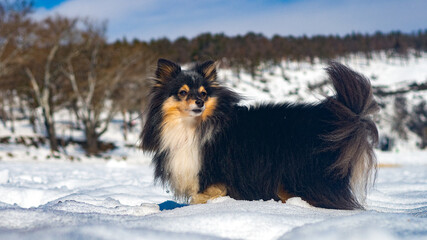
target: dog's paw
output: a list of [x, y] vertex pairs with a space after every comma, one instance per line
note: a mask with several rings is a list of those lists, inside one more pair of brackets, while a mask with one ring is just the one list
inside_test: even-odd
[[211, 199], [211, 196], [210, 196], [206, 194], [195, 194], [197, 195], [193, 195], [191, 198], [190, 204], [203, 204], [207, 203], [207, 201]]
[[227, 192], [225, 185], [221, 184], [214, 184], [210, 186], [202, 193], [196, 194], [192, 196], [190, 203], [191, 204], [204, 204], [208, 202], [208, 200], [217, 199], [215, 198], [226, 196]]

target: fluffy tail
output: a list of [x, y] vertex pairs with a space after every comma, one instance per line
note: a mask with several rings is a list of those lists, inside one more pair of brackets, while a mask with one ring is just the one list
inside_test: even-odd
[[335, 174], [339, 178], [350, 177], [349, 186], [354, 199], [349, 199], [354, 208], [363, 208], [362, 205], [365, 200], [368, 184], [375, 179], [376, 167], [376, 159], [373, 151], [373, 147], [378, 141], [378, 132], [375, 124], [370, 117], [379, 110], [379, 106], [374, 99], [370, 81], [366, 78], [343, 65], [332, 61], [327, 69], [330, 78], [336, 91], [336, 95], [327, 100], [327, 107], [337, 116], [336, 121], [332, 122], [336, 129], [323, 137], [328, 145], [325, 150], [339, 151], [338, 159], [330, 167], [330, 172]]

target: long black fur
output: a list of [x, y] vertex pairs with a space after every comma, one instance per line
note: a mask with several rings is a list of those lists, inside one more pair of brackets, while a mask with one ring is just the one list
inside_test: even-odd
[[[315, 104], [296, 103], [264, 104], [249, 107], [237, 105], [241, 97], [227, 88], [220, 86], [210, 87], [213, 81], [208, 81], [198, 67], [182, 73], [178, 65], [174, 66], [178, 71], [177, 78], [163, 85], [179, 85], [183, 78], [190, 74], [199, 76], [197, 84], [205, 86], [210, 97], [214, 96], [218, 98], [218, 103], [213, 116], [202, 122], [197, 128], [197, 132], [202, 137], [207, 131], [213, 131], [211, 135], [201, 146], [201, 168], [199, 174], [199, 193], [203, 191], [212, 184], [221, 183], [225, 184], [229, 196], [236, 199], [255, 200], [279, 200], [277, 193], [280, 185], [288, 193], [300, 197], [315, 206], [338, 209], [361, 209], [363, 204], [356, 191], [365, 191], [368, 179], [375, 168], [375, 157], [372, 149], [378, 138], [376, 126], [369, 116], [379, 110], [373, 96], [369, 80], [341, 64], [331, 63], [327, 71], [336, 91], [335, 95]], [[162, 117], [161, 108], [163, 101], [172, 94], [164, 87], [153, 87], [152, 98], [148, 113], [148, 119], [141, 136], [143, 149], [154, 152], [155, 177], [167, 184], [169, 173], [165, 172], [165, 165], [168, 160], [168, 151], [161, 151], [159, 147]], [[357, 190], [352, 182], [360, 183], [363, 188]]]

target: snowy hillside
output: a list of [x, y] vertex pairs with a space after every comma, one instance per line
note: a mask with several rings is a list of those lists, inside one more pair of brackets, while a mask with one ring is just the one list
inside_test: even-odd
[[[325, 70], [328, 64], [317, 61], [313, 64], [308, 63], [286, 62], [282, 63], [282, 69], [277, 67], [273, 68], [266, 66], [260, 70], [254, 80], [249, 74], [240, 74], [240, 79], [230, 70], [224, 70], [220, 72], [220, 77], [233, 88], [236, 89], [250, 100], [247, 102], [266, 101], [273, 101], [275, 102], [286, 101], [314, 102], [323, 99], [325, 95], [332, 95], [331, 86], [324, 84], [327, 77]], [[387, 58], [385, 53], [373, 54], [373, 59], [368, 60], [362, 55], [353, 55], [347, 58], [335, 59], [338, 61], [347, 65], [356, 71], [361, 73], [370, 79], [374, 87], [381, 87], [387, 91], [391, 91], [403, 88], [414, 83], [427, 83], [427, 53], [423, 53], [420, 57], [408, 57], [407, 59], [391, 58]], [[395, 143], [393, 147], [395, 151], [415, 150], [419, 140], [417, 136], [408, 130], [408, 139], [401, 139], [392, 128], [392, 120], [395, 114], [393, 107], [395, 96], [389, 96], [387, 97], [376, 98], [382, 107], [379, 115], [375, 118], [378, 124], [380, 135], [386, 135], [394, 139]], [[406, 99], [408, 104], [407, 108], [410, 110], [423, 99], [427, 102], [427, 91], [421, 91], [408, 93], [403, 95]]]
[[[188, 206], [173, 202], [173, 196], [168, 190], [154, 184], [150, 157], [136, 148], [141, 127], [139, 119], [135, 119], [135, 126], [129, 133], [127, 140], [123, 140], [121, 116], [116, 117], [101, 140], [114, 143], [117, 148], [98, 157], [87, 157], [79, 145], [69, 145], [53, 157], [46, 145], [36, 146], [30, 141], [40, 135], [33, 133], [27, 120], [16, 120], [15, 125], [16, 133], [11, 133], [9, 125], [0, 125], [0, 139], [8, 138], [9, 143], [0, 143], [0, 239], [329, 239], [427, 239], [427, 151], [416, 148], [419, 138], [408, 130], [408, 140], [399, 139], [390, 127], [394, 113], [392, 96], [378, 99], [384, 107], [377, 120], [381, 135], [395, 138], [395, 143], [390, 152], [376, 151], [380, 165], [375, 186], [368, 194], [367, 211], [343, 211], [315, 208], [298, 198], [292, 198], [285, 204], [273, 201], [236, 201], [227, 197], [221, 198], [204, 205]], [[253, 80], [249, 74], [241, 73], [239, 79], [232, 70], [220, 69], [220, 79], [247, 97], [245, 105], [258, 101], [316, 101], [331, 93], [330, 87], [321, 85], [326, 78], [324, 70], [325, 64], [318, 62], [314, 64], [289, 62], [283, 62], [283, 68], [264, 66]], [[374, 86], [390, 90], [399, 89], [412, 83], [427, 82], [427, 53], [418, 58], [411, 57], [405, 60], [397, 59], [388, 59], [382, 54], [377, 54], [369, 62], [363, 57], [355, 56], [345, 59], [338, 59], [371, 79]], [[81, 139], [83, 135], [79, 130], [69, 128], [69, 112], [62, 111], [57, 114], [59, 136]], [[427, 91], [405, 94], [409, 109], [423, 99], [427, 100]]]

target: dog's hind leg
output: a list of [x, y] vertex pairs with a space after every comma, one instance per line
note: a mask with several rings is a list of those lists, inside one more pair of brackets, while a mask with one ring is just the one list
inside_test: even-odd
[[278, 196], [280, 200], [284, 203], [286, 203], [286, 201], [290, 198], [295, 197], [295, 196], [291, 194], [286, 191], [285, 190], [282, 185], [279, 185], [278, 188], [277, 196]]
[[227, 192], [227, 187], [223, 184], [214, 184], [212, 185], [211, 185], [202, 192], [192, 196], [191, 199], [191, 204], [202, 204], [207, 203], [208, 200], [211, 200], [220, 197], [226, 196]]

